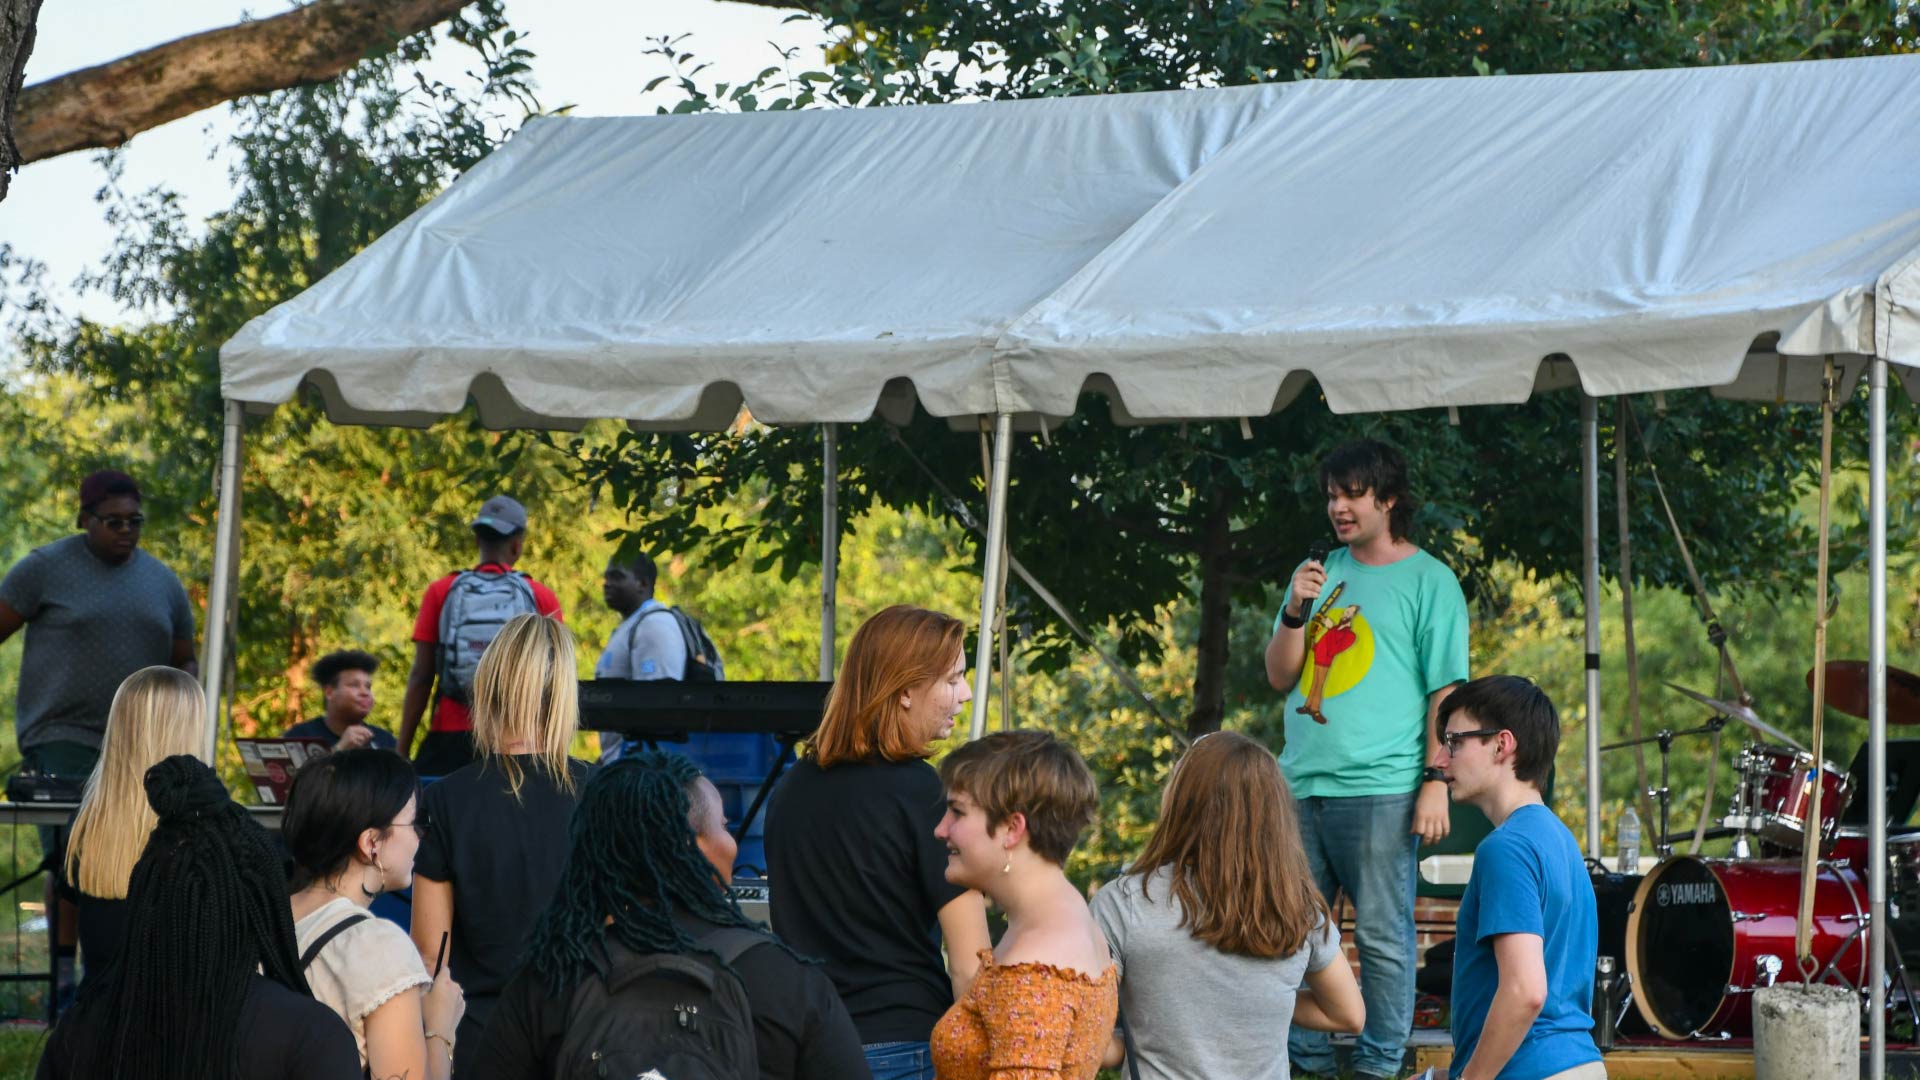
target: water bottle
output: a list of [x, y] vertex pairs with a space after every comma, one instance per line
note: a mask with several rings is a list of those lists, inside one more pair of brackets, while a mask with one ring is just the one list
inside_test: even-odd
[[1624, 874], [1638, 874], [1639, 869], [1641, 834], [1641, 822], [1634, 807], [1629, 805], [1620, 819], [1617, 834], [1617, 872]]

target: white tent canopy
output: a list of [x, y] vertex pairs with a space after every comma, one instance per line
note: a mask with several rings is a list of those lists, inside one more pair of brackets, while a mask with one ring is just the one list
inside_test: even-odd
[[1817, 363], [1786, 371], [1774, 355], [1864, 354], [1920, 366], [1920, 55], [1743, 67], [1542, 76], [1294, 84], [1075, 99], [774, 114], [537, 120], [431, 203], [325, 280], [252, 322], [221, 351], [227, 398], [265, 408], [314, 383], [338, 422], [421, 424], [461, 409], [471, 394], [489, 425], [566, 427], [597, 417], [687, 429], [725, 427], [744, 403], [769, 423], [905, 417], [915, 397], [934, 416], [1071, 412], [1082, 389], [1106, 390], [1125, 417], [1259, 416], [1282, 406], [1313, 377], [1339, 412], [1520, 401], [1538, 386], [1580, 382], [1593, 394], [1714, 386], [1739, 396], [1806, 397], [1818, 383]]

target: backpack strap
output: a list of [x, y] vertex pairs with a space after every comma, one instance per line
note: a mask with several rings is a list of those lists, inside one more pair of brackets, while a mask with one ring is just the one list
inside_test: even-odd
[[300, 967], [303, 972], [309, 968], [326, 945], [341, 933], [355, 925], [368, 920], [371, 916], [364, 913], [355, 913], [341, 920], [321, 933], [300, 957]]
[[700, 945], [714, 951], [725, 965], [731, 966], [745, 953], [758, 945], [770, 943], [774, 940], [771, 936], [759, 931], [742, 927], [724, 927], [706, 934], [697, 940]]

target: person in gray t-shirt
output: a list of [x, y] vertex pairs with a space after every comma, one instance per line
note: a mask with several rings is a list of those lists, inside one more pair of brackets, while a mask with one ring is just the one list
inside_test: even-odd
[[1121, 973], [1121, 1010], [1131, 1032], [1139, 1080], [1289, 1080], [1289, 1025], [1325, 1031], [1359, 1032], [1365, 1008], [1354, 976], [1339, 946], [1338, 931], [1307, 867], [1291, 798], [1274, 756], [1254, 741], [1234, 732], [1203, 736], [1178, 762], [1169, 778], [1156, 830], [1130, 871], [1098, 892], [1091, 906]]
[[173, 571], [138, 547], [143, 519], [139, 486], [124, 473], [102, 470], [82, 482], [78, 526], [83, 532], [33, 550], [0, 579], [0, 643], [25, 625], [26, 637], [17, 694], [16, 730], [23, 757], [46, 772], [85, 778], [97, 756], [114, 695], [124, 678], [144, 667], [165, 664], [195, 673], [193, 614], [185, 591]]

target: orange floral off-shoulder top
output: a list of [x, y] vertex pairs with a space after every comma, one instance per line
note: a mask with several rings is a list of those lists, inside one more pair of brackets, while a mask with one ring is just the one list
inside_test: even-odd
[[1118, 1008], [1118, 973], [1111, 966], [1098, 978], [1036, 962], [996, 965], [990, 949], [982, 949], [980, 973], [967, 995], [948, 1010], [931, 1034], [931, 1052], [938, 1080], [1092, 1080], [1112, 1036]]

